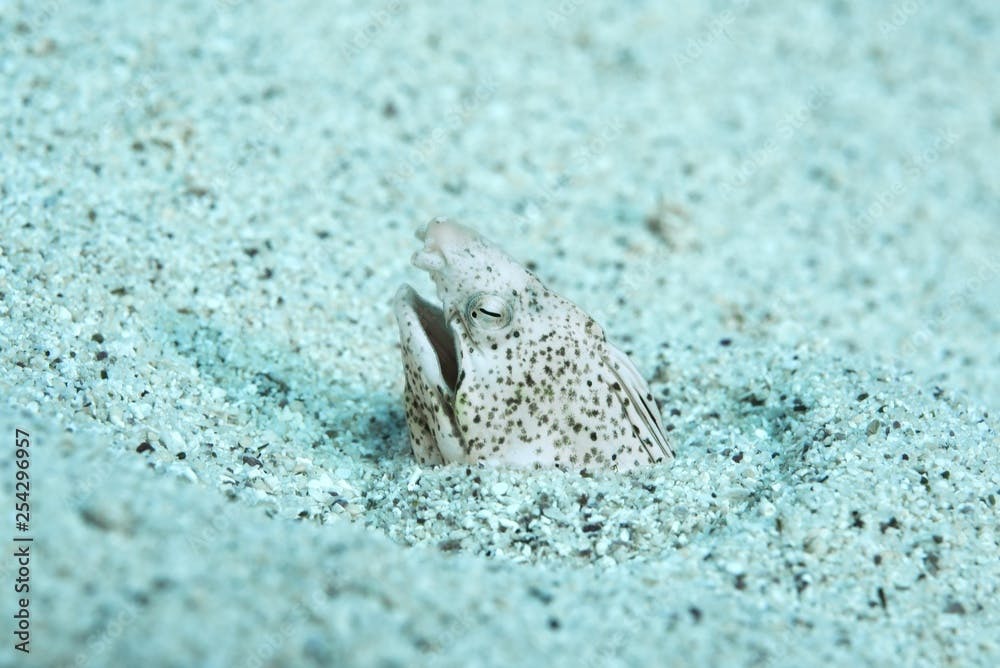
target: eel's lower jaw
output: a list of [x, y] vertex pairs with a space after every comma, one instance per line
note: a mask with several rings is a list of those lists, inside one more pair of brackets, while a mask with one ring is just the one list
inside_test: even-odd
[[442, 271], [446, 266], [446, 262], [441, 251], [435, 248], [426, 248], [413, 254], [411, 258], [411, 264], [416, 267], [432, 274]]
[[423, 375], [435, 385], [446, 388], [453, 397], [457, 386], [459, 371], [459, 361], [453, 336], [440, 307], [422, 298], [411, 286], [404, 284], [399, 289], [393, 299], [393, 308], [404, 344], [407, 348], [406, 352], [413, 356]]

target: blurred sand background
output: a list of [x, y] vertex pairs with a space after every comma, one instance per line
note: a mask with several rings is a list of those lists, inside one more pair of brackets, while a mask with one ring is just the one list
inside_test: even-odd
[[[411, 2], [51, 2], [0, 2], [0, 418], [5, 440], [18, 426], [32, 432], [32, 655], [0, 648], [0, 665], [151, 666], [871, 665], [1000, 665], [1000, 441], [1000, 39], [995, 2], [892, 2], [478, 3], [473, 7]], [[472, 224], [597, 318], [650, 380], [679, 455], [675, 463], [627, 476], [418, 467], [408, 454], [397, 335], [387, 301], [403, 280], [430, 295], [430, 282], [408, 264], [417, 227], [438, 214]], [[16, 603], [9, 589], [16, 563], [0, 562], [7, 629]], [[0, 474], [12, 509], [14, 459], [5, 445]]]

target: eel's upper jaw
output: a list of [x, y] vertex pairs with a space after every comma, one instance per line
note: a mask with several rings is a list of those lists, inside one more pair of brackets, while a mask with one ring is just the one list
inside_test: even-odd
[[404, 284], [398, 290], [393, 299], [393, 308], [400, 331], [404, 353], [411, 356], [427, 380], [438, 386], [448, 389], [453, 397], [457, 387], [460, 362], [454, 337], [445, 319], [442, 309], [421, 297], [410, 285]]
[[448, 265], [448, 256], [469, 248], [481, 239], [477, 233], [461, 224], [456, 223], [444, 218], [434, 218], [424, 228], [418, 229], [416, 235], [418, 239], [424, 242], [424, 247], [412, 256], [412, 264], [417, 267], [433, 274], [444, 270]]

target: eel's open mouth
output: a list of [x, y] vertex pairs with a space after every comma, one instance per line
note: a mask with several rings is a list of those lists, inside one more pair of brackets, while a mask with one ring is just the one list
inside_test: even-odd
[[452, 394], [456, 391], [459, 371], [459, 364], [454, 337], [445, 319], [443, 311], [440, 307], [424, 299], [411, 286], [403, 284], [397, 292], [393, 301], [393, 306], [401, 334], [405, 354], [410, 355], [425, 376], [432, 380], [439, 378]]

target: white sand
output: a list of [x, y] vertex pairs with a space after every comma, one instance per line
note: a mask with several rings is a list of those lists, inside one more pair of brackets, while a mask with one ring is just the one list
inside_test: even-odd
[[[500, 2], [455, 10], [392, 2], [370, 6], [222, 1], [211, 3], [6, 3], [0, 13], [0, 160], [0, 427], [9, 444], [18, 425], [32, 432], [32, 654], [15, 654], [7, 629], [0, 665], [158, 666], [411, 665], [1000, 665], [1000, 191], [1000, 38], [995, 3], [738, 3], [666, 9], [634, 3], [552, 3], [550, 9], [510, 9]], [[623, 476], [450, 467], [420, 471], [409, 455], [400, 399], [401, 368], [388, 299], [404, 279], [429, 292], [431, 284], [408, 264], [416, 227], [435, 214], [464, 219], [536, 267], [543, 280], [596, 316], [650, 379], [679, 454], [674, 464]], [[0, 561], [3, 615], [11, 628], [13, 560]], [[13, 495], [13, 459], [6, 450], [0, 465], [5, 500]]]

